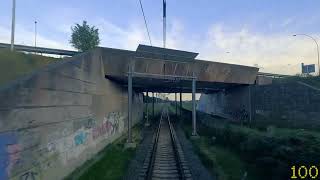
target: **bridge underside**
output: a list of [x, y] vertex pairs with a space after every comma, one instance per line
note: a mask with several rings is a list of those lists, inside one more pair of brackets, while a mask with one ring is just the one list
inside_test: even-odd
[[140, 44], [136, 51], [129, 51], [106, 48], [100, 48], [100, 57], [103, 60], [105, 77], [123, 86], [128, 86], [129, 79], [128, 77], [130, 72], [131, 76], [132, 86], [133, 90], [140, 92], [156, 92], [171, 93], [175, 92], [192, 93], [192, 80], [196, 81], [195, 91], [198, 93], [210, 93], [244, 85], [253, 84], [256, 79], [258, 68], [246, 66], [214, 62], [210, 61], [196, 60], [197, 53], [141, 45]]
[[183, 51], [144, 46], [140, 45], [143, 47], [138, 47], [137, 51], [130, 51], [106, 48], [99, 48], [100, 52], [98, 57], [102, 59], [104, 67], [104, 72], [106, 77], [122, 84], [125, 84], [129, 71], [129, 67], [131, 68], [132, 78], [137, 83], [133, 83], [134, 87], [140, 88], [139, 84], [146, 88], [157, 89], [163, 91], [169, 87], [175, 89], [179, 89], [179, 86], [190, 91], [189, 85], [194, 77], [200, 87], [196, 90], [205, 91], [205, 88], [215, 91], [215, 90], [235, 85], [237, 84], [242, 85], [254, 84], [259, 68], [246, 66], [199, 60], [195, 59], [197, 54]]
[[[192, 93], [192, 80], [182, 79], [173, 79], [145, 77], [132, 77], [132, 87], [134, 91], [139, 92], [147, 92], [168, 93]], [[206, 82], [196, 81], [196, 93], [204, 93], [208, 94], [213, 93], [240, 86], [243, 86], [243, 84], [230, 83], [214, 82]], [[129, 86], [128, 85], [128, 77], [110, 76], [105, 77], [125, 87]]]

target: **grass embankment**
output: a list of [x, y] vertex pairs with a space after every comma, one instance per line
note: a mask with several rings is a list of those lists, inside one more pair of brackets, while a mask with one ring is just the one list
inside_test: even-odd
[[[126, 142], [126, 135], [123, 136], [116, 140], [112, 143], [107, 146], [92, 159], [86, 162], [85, 164], [78, 168], [67, 177], [66, 180], [95, 180], [99, 179], [117, 180], [122, 179], [126, 172], [130, 161], [133, 157], [135, 153], [136, 148], [128, 149], [124, 149], [124, 145]], [[139, 124], [134, 127], [132, 133], [132, 137], [134, 142], [138, 143], [141, 141], [141, 137], [140, 133], [142, 126]]]
[[237, 180], [242, 179], [246, 172], [246, 163], [242, 162], [238, 155], [231, 151], [221, 146], [213, 145], [212, 141], [211, 143], [209, 137], [200, 137], [200, 139], [198, 140], [193, 141], [193, 144], [197, 147], [196, 151], [199, 155], [201, 160], [208, 169], [209, 169], [216, 174], [213, 175], [215, 176], [220, 180]]
[[[211, 170], [216, 173], [219, 179], [241, 179], [247, 171], [247, 179], [260, 179], [258, 180], [271, 179], [278, 180], [289, 179], [292, 174], [291, 166], [297, 166], [306, 165], [309, 169], [309, 166], [319, 164], [320, 154], [320, 135], [319, 133], [302, 130], [298, 130], [278, 128], [269, 128], [264, 131], [260, 130], [227, 123], [221, 123], [221, 120], [217, 121], [208, 117], [211, 122], [212, 121], [210, 129], [199, 122], [199, 118], [203, 118], [198, 112], [198, 132], [200, 136], [200, 140], [193, 140], [192, 142], [203, 163]], [[191, 122], [190, 117], [186, 117], [184, 122], [183, 129], [189, 137], [191, 133]], [[214, 142], [211, 137], [215, 138]]]
[[199, 135], [200, 135], [199, 139], [194, 140], [190, 139], [192, 129], [191, 124], [183, 124], [183, 130], [185, 131], [186, 135], [191, 141], [194, 147], [195, 152], [197, 153], [204, 166], [211, 172], [213, 176], [220, 180], [241, 180], [245, 175], [247, 180], [257, 180], [260, 178], [256, 178], [254, 170], [250, 168], [248, 164], [243, 161], [237, 153], [225, 147], [215, 143], [213, 139], [207, 135], [201, 133], [202, 127], [199, 131]]
[[60, 59], [56, 58], [55, 58], [37, 55], [31, 54], [27, 54], [20, 52], [10, 52], [12, 51], [2, 49], [1, 51], [0, 49], [0, 86], [4, 85], [4, 84], [23, 76], [51, 63], [56, 61]]

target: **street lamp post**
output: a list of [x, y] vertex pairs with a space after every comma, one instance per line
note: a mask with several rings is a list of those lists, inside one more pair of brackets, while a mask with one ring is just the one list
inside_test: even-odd
[[14, 49], [14, 42], [15, 26], [15, 12], [16, 4], [16, 0], [12, 0], [12, 20], [11, 35], [11, 51], [15, 50]]
[[317, 48], [317, 53], [318, 67], [318, 76], [320, 76], [320, 70], [319, 55], [319, 46], [315, 38], [309, 35], [305, 34], [295, 34], [292, 36], [299, 36], [297, 35], [305, 36], [312, 39], [315, 43]]
[[35, 40], [34, 45], [36, 49], [37, 46], [37, 21], [33, 22], [35, 23]]

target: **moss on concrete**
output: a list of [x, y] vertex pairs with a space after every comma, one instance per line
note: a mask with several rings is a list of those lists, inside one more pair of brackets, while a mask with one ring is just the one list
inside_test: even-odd
[[60, 59], [57, 58], [49, 57], [38, 55], [31, 54], [27, 54], [20, 52], [10, 52], [12, 51], [2, 49], [1, 51], [0, 49], [0, 86], [4, 85], [4, 84], [23, 76], [51, 63], [56, 61]]

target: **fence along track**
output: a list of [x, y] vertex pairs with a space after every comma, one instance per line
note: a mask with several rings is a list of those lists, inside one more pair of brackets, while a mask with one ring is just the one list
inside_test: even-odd
[[179, 179], [183, 179], [191, 180], [192, 178], [191, 173], [187, 165], [180, 143], [179, 143], [174, 129], [170, 121], [170, 117], [167, 108], [164, 108], [162, 112], [159, 124], [156, 132], [154, 136], [154, 142], [150, 148], [150, 150], [146, 157], [144, 164], [143, 169], [140, 175], [140, 179], [154, 180], [161, 179], [170, 179], [174, 180]]

